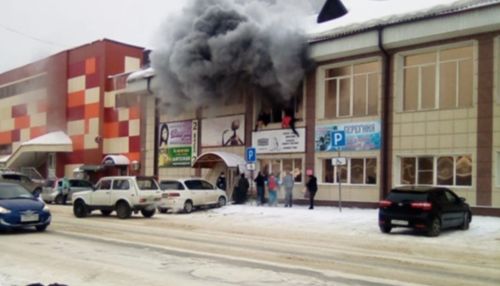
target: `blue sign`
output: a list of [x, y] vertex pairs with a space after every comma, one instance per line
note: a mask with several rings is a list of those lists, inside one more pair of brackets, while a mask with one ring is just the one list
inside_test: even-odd
[[252, 163], [256, 161], [256, 148], [252, 147], [250, 147], [246, 149], [246, 161], [248, 162], [252, 162]]
[[331, 131], [331, 146], [336, 147], [343, 147], [347, 144], [346, 143], [345, 131]]

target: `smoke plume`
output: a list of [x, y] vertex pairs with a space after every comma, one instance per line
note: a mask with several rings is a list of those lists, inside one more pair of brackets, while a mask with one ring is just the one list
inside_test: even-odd
[[152, 53], [152, 65], [155, 70], [157, 79], [160, 85], [159, 97], [164, 104], [171, 107], [171, 111], [181, 111], [185, 106], [199, 107], [223, 101], [245, 90], [252, 90], [261, 95], [272, 96], [286, 101], [294, 94], [303, 78], [306, 69], [310, 64], [307, 54], [307, 45], [305, 35], [301, 28], [301, 21], [307, 13], [312, 13], [308, 1], [296, 0], [191, 0], [180, 15], [169, 20], [162, 32], [159, 44]]

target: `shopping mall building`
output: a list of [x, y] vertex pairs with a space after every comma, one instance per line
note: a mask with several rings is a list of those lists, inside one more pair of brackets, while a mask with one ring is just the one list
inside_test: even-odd
[[[387, 19], [341, 28], [328, 29], [309, 35], [309, 52], [316, 65], [306, 76], [299, 92], [284, 106], [273, 105], [256, 91], [246, 90], [228, 101], [174, 114], [165, 111], [157, 97], [160, 85], [153, 69], [143, 65], [147, 60], [141, 48], [104, 40], [63, 52], [36, 63], [0, 74], [0, 155], [0, 164], [9, 168], [33, 166], [46, 176], [70, 176], [83, 173], [93, 178], [109, 174], [131, 174], [154, 175], [160, 178], [202, 176], [213, 182], [222, 170], [233, 181], [238, 172], [246, 171], [245, 154], [246, 147], [255, 147], [257, 152], [256, 169], [279, 174], [291, 169], [296, 179], [295, 198], [301, 199], [306, 170], [313, 170], [319, 180], [317, 199], [321, 204], [336, 205], [339, 199], [339, 182], [341, 182], [343, 205], [373, 207], [394, 186], [411, 184], [445, 186], [454, 190], [474, 207], [476, 213], [500, 215], [500, 24], [500, 1], [484, 1]], [[297, 121], [295, 134], [290, 128], [282, 128], [283, 109], [291, 109]], [[262, 110], [269, 111], [269, 124], [255, 128]], [[345, 145], [339, 149], [334, 134], [343, 131]]]

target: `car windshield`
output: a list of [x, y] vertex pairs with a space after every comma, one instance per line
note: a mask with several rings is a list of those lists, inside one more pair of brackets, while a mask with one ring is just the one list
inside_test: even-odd
[[137, 178], [137, 184], [140, 190], [157, 190], [159, 189], [157, 184], [155, 180], [151, 178]]
[[28, 198], [34, 198], [32, 194], [27, 191], [26, 189], [21, 186], [12, 184], [0, 184], [0, 199], [7, 199]]
[[422, 192], [402, 191], [394, 190], [389, 194], [388, 199], [389, 200], [393, 202], [414, 201], [427, 201], [428, 193], [426, 192]]

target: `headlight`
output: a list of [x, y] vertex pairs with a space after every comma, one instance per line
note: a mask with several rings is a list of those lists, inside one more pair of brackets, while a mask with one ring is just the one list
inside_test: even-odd
[[8, 209], [1, 207], [0, 208], [0, 214], [8, 214], [12, 212]]
[[46, 205], [44, 205], [43, 210], [45, 212], [49, 212], [50, 210], [48, 206]]

